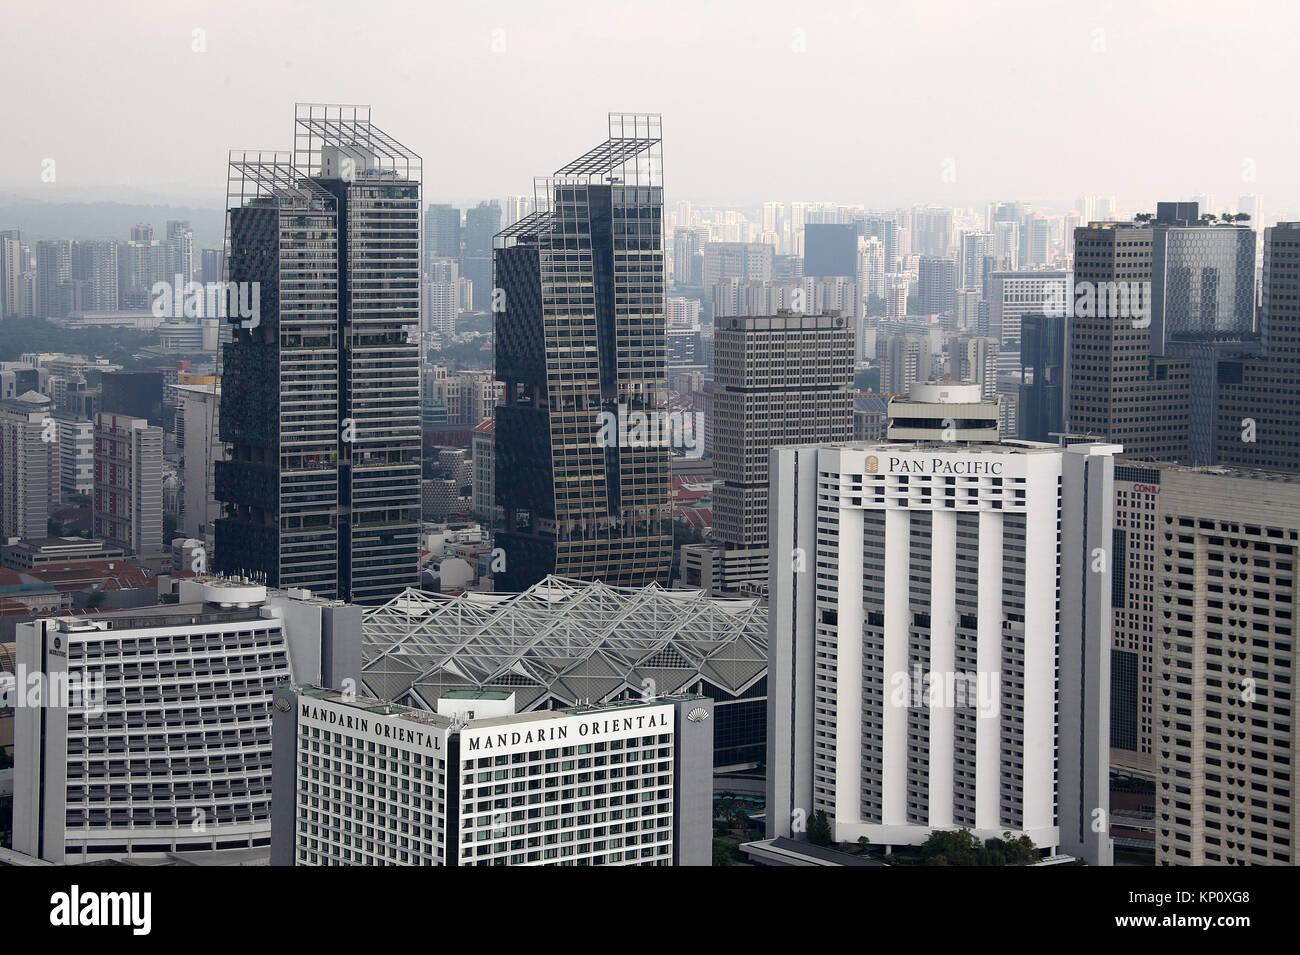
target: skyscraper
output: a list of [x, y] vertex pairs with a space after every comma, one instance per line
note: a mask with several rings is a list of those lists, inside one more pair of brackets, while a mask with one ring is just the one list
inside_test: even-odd
[[293, 152], [232, 153], [228, 205], [229, 278], [238, 288], [241, 307], [230, 321], [236, 325], [234, 341], [225, 347], [220, 419], [221, 439], [233, 446], [231, 460], [216, 462], [214, 481], [225, 511], [215, 524], [215, 568], [228, 574], [261, 574], [272, 587], [305, 587], [318, 594], [363, 603], [382, 601], [417, 583], [420, 458], [419, 354], [409, 335], [419, 320], [421, 159], [371, 123], [369, 107], [298, 104]]
[[163, 550], [162, 493], [163, 432], [160, 427], [149, 425], [148, 420], [107, 412], [98, 412], [95, 417], [93, 520], [95, 536], [118, 545], [134, 555], [156, 556]]
[[58, 473], [57, 436], [48, 398], [34, 391], [0, 401], [0, 542], [9, 537], [42, 538], [46, 536], [48, 509], [51, 498], [57, 499]]
[[1263, 356], [1219, 362], [1217, 378], [1219, 401], [1215, 452], [1220, 464], [1300, 472], [1300, 401], [1296, 401], [1300, 386], [1300, 222], [1282, 222], [1265, 230], [1262, 299], [1259, 327]]
[[1186, 360], [1151, 356], [1151, 272], [1152, 228], [1128, 223], [1095, 223], [1075, 231], [1074, 287], [1069, 303], [1068, 431], [1122, 443], [1128, 456], [1144, 460], [1184, 461], [1188, 453], [1190, 370]]
[[[719, 591], [764, 590], [768, 574], [769, 460], [773, 448], [794, 444], [846, 441], [852, 436], [853, 328], [848, 317], [834, 311], [820, 316], [784, 312], [775, 316], [728, 318], [715, 330], [715, 392], [712, 417], [714, 460], [714, 542], [722, 546], [692, 545], [683, 548], [682, 564], [685, 582]], [[691, 571], [699, 565], [700, 577], [692, 580]]]
[[609, 140], [536, 182], [537, 211], [496, 236], [495, 285], [504, 292], [504, 310], [496, 314], [496, 376], [504, 385], [504, 405], [496, 409], [496, 493], [506, 521], [496, 540], [505, 553], [506, 569], [496, 582], [499, 590], [523, 590], [549, 573], [631, 587], [668, 580], [672, 538], [668, 496], [670, 449], [660, 442], [601, 441], [609, 421], [627, 422], [629, 413], [662, 423], [667, 364], [660, 116], [649, 114], [610, 114]]
[[1019, 356], [1021, 372], [1017, 410], [1018, 435], [1022, 439], [1045, 442], [1056, 441], [1052, 433], [1061, 434], [1064, 429], [1064, 355], [1065, 317], [1028, 313], [1021, 318], [1021, 338]]
[[1220, 468], [1164, 468], [1155, 503], [1156, 577], [1155, 596], [1155, 675], [1156, 865], [1293, 865], [1297, 864], [1295, 776], [1295, 677], [1297, 662], [1293, 615], [1297, 578], [1295, 558], [1300, 532], [1300, 481], [1292, 474]]
[[461, 273], [472, 281], [475, 306], [481, 310], [490, 307], [493, 299], [493, 247], [494, 237], [501, 229], [502, 214], [501, 205], [495, 200], [480, 203], [474, 208], [467, 209], [463, 233], [464, 243], [461, 261]]
[[72, 243], [68, 240], [44, 240], [36, 243], [37, 274], [37, 297], [36, 302], [38, 314], [43, 317], [61, 317], [60, 302], [60, 288], [63, 283], [70, 281], [72, 265]]
[[971, 445], [945, 443], [791, 447], [772, 454], [772, 498], [782, 502], [771, 527], [770, 619], [775, 622], [769, 647], [767, 835], [790, 836], [818, 810], [828, 814], [834, 841], [919, 846], [936, 830], [965, 827], [981, 838], [1026, 834], [1040, 849], [1060, 848], [1095, 865], [1111, 863], [1110, 835], [1093, 827], [1098, 810], [1107, 815], [1110, 575], [1088, 570], [1110, 542], [1114, 445]]

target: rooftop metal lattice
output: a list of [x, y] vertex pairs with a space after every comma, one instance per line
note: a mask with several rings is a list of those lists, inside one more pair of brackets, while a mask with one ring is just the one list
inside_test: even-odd
[[417, 180], [422, 179], [422, 162], [420, 156], [370, 123], [370, 106], [360, 105], [298, 103], [295, 112], [294, 143], [294, 162], [301, 174], [313, 177], [320, 176], [322, 171], [322, 149], [326, 144], [363, 149], [374, 159], [375, 169], [398, 179]]
[[499, 689], [514, 692], [518, 711], [584, 702], [601, 703], [643, 694], [662, 695], [699, 690], [738, 697], [765, 675], [767, 664], [767, 609], [759, 600], [714, 598], [702, 591], [612, 587], [605, 584], [549, 576], [523, 593], [448, 596], [411, 590], [364, 614], [362, 682], [369, 694], [432, 710], [439, 696], [456, 689]]

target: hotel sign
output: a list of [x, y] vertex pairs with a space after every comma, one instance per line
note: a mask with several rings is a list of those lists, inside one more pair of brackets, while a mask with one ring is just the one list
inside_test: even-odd
[[481, 728], [467, 727], [461, 730], [461, 759], [467, 759], [487, 755], [509, 754], [560, 745], [575, 745], [673, 732], [675, 711], [671, 703], [605, 710], [587, 714], [548, 718], [540, 712], [536, 720]]
[[392, 745], [425, 755], [442, 756], [446, 749], [447, 728], [423, 723], [396, 715], [377, 714], [359, 708], [301, 696], [298, 700], [300, 726], [313, 726], [329, 732], [340, 732], [356, 738]]

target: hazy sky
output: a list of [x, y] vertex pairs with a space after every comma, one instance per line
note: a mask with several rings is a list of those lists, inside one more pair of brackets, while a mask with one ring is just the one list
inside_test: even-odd
[[[1269, 211], [1295, 205], [1298, 146], [1296, 32], [1300, 3], [1205, 0], [873, 2], [641, 2], [298, 0], [73, 0], [61, 4], [0, 0], [0, 61], [4, 68], [6, 117], [0, 151], [0, 189], [78, 200], [125, 185], [153, 195], [219, 197], [224, 193], [226, 150], [235, 147], [290, 148], [294, 101], [371, 103], [375, 123], [423, 155], [427, 198], [453, 200], [531, 191], [533, 180], [602, 139], [609, 110], [663, 113], [665, 178], [670, 198], [746, 202], [774, 199], [970, 202], [990, 198], [1063, 199], [1106, 193], [1139, 203], [1210, 192], [1222, 208], [1244, 193], [1261, 193]], [[42, 161], [55, 159], [56, 182], [41, 182]]]

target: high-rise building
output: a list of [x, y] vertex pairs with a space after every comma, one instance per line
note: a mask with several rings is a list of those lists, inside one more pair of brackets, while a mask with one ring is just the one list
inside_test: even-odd
[[1169, 354], [1167, 343], [1174, 340], [1197, 341], [1249, 337], [1254, 331], [1254, 275], [1256, 235], [1249, 226], [1201, 224], [1196, 203], [1160, 203], [1153, 226], [1151, 257], [1151, 347], [1153, 355]]
[[47, 521], [51, 500], [58, 500], [58, 450], [56, 424], [51, 417], [51, 401], [33, 390], [14, 397], [0, 400], [0, 543], [9, 538], [43, 538], [47, 536]]
[[371, 123], [369, 107], [298, 104], [294, 152], [232, 154], [229, 206], [229, 272], [243, 303], [246, 289], [260, 298], [257, 315], [231, 315], [235, 339], [223, 349], [221, 439], [232, 446], [231, 459], [215, 466], [216, 496], [225, 506], [216, 523], [214, 568], [228, 574], [258, 575], [273, 587], [300, 587], [360, 604], [381, 601], [417, 583], [421, 432], [418, 346], [410, 335], [419, 322], [421, 159]]
[[71, 275], [72, 281], [83, 281], [88, 283], [88, 294], [84, 308], [96, 310], [114, 310], [118, 308], [119, 294], [118, 245], [114, 242], [104, 241], [82, 241], [73, 244]]
[[67, 313], [60, 310], [60, 286], [72, 279], [72, 243], [68, 240], [44, 240], [36, 243], [37, 297], [36, 304], [38, 312], [42, 317], [52, 318], [61, 317]]
[[101, 377], [102, 398], [100, 404], [100, 410], [127, 416], [147, 419], [150, 424], [162, 426], [164, 387], [163, 374], [157, 371], [117, 371], [105, 371]]
[[1222, 468], [1165, 468], [1159, 487], [1154, 533], [1161, 556], [1155, 563], [1155, 735], [1155, 844], [1157, 865], [1296, 865], [1295, 682], [1298, 661], [1293, 623], [1297, 543], [1300, 539], [1300, 481], [1293, 475]]
[[880, 392], [889, 395], [907, 395], [913, 383], [919, 381], [924, 382], [931, 379], [932, 359], [937, 349], [931, 335], [898, 335], [880, 335], [877, 340], [877, 351], [880, 368]]
[[951, 259], [922, 255], [918, 265], [918, 308], [920, 313], [938, 315], [951, 314], [954, 309], [957, 280], [956, 263]]
[[201, 282], [206, 286], [212, 283], [224, 281], [225, 249], [203, 249], [201, 253]]
[[447, 336], [455, 335], [458, 307], [459, 288], [457, 280], [447, 281], [425, 281], [421, 282], [422, 308], [422, 331]]
[[[703, 284], [706, 289], [710, 289], [721, 279], [737, 279], [743, 282], [772, 282], [774, 247], [764, 243], [724, 242], [708, 242], [703, 245]], [[805, 275], [812, 274], [805, 267]]]
[[202, 540], [211, 535], [216, 520], [220, 515], [220, 506], [215, 497], [214, 475], [217, 462], [225, 460], [225, 447], [220, 438], [220, 415], [221, 387], [219, 383], [202, 383], [176, 385], [179, 402], [177, 416], [184, 423], [183, 472], [183, 504], [181, 528], [187, 537]]
[[472, 281], [473, 299], [479, 309], [489, 307], [493, 300], [493, 246], [494, 236], [501, 231], [502, 213], [500, 204], [492, 199], [467, 210], [463, 232], [464, 245], [461, 254], [461, 273]]
[[833, 224], [810, 224], [805, 227], [804, 264], [804, 275], [814, 277], [840, 276], [854, 279], [857, 274], [857, 255], [858, 229], [855, 225]]
[[538, 181], [537, 212], [497, 236], [495, 280], [504, 293], [504, 310], [495, 316], [496, 376], [504, 385], [504, 405], [496, 410], [497, 501], [506, 518], [496, 543], [505, 550], [506, 568], [497, 589], [522, 590], [549, 574], [630, 586], [668, 581], [672, 544], [669, 501], [669, 448], [663, 440], [622, 440], [634, 415], [654, 424], [658, 435], [671, 428], [664, 407], [667, 365], [660, 116], [643, 114], [611, 114], [609, 140]]
[[459, 209], [447, 204], [429, 204], [426, 213], [426, 229], [425, 238], [427, 258], [438, 258], [460, 260], [461, 248], [461, 213]]
[[26, 264], [23, 260], [21, 238], [18, 230], [0, 230], [0, 319], [19, 316], [19, 291], [22, 275], [26, 268]]
[[1050, 316], [1029, 312], [1019, 318], [1021, 339], [1019, 351], [1020, 379], [1017, 410], [1017, 434], [1021, 439], [1053, 443], [1064, 430], [1065, 316]]
[[1073, 276], [1069, 271], [1046, 270], [1029, 271], [1006, 271], [989, 273], [985, 298], [988, 304], [988, 336], [999, 339], [1005, 351], [1017, 351], [1022, 334], [1021, 323], [1023, 315], [1030, 313], [1042, 313], [1053, 303], [1065, 302], [1073, 282]]
[[[274, 714], [274, 786], [271, 863], [277, 865], [532, 865], [712, 865], [713, 702], [704, 696], [686, 695], [516, 714], [513, 692], [456, 690], [438, 699], [434, 713], [304, 685], [276, 690]], [[378, 794], [368, 782], [375, 739], [383, 739], [381, 758], [388, 785]], [[316, 766], [327, 754], [339, 771], [320, 781]], [[507, 802], [496, 793], [496, 785], [509, 785], [518, 795]]]
[[162, 490], [163, 433], [160, 427], [152, 426], [144, 419], [100, 411], [95, 417], [94, 458], [93, 528], [95, 536], [118, 546], [135, 555], [150, 556], [159, 554], [164, 549], [162, 522], [163, 509]]
[[912, 251], [921, 255], [936, 258], [946, 258], [952, 255], [953, 210], [949, 208], [932, 206], [913, 210], [911, 214], [912, 230]]
[[969, 232], [962, 234], [958, 270], [957, 288], [964, 289], [982, 288], [984, 276], [984, 261], [995, 254], [995, 240], [993, 234], [988, 232]]
[[1165, 466], [1158, 463], [1136, 463], [1120, 457], [1115, 465], [1113, 542], [1111, 548], [1113, 624], [1112, 633], [1110, 724], [1110, 758], [1113, 769], [1146, 778], [1153, 777], [1155, 764], [1155, 688], [1156, 668], [1154, 636], [1157, 610], [1158, 505]]
[[359, 680], [361, 609], [299, 593], [293, 597], [240, 581], [204, 578], [178, 581], [177, 603], [84, 616], [48, 618], [17, 624], [17, 663], [49, 689], [67, 682], [72, 692], [15, 710], [15, 764], [22, 783], [14, 797], [14, 849], [57, 865], [108, 860], [164, 861], [173, 853], [237, 850], [266, 858], [271, 836], [272, 740], [271, 697], [276, 686], [294, 680]]
[[1218, 396], [1217, 432], [1214, 452], [1220, 464], [1295, 472], [1300, 471], [1300, 402], [1296, 400], [1300, 389], [1300, 222], [1282, 222], [1265, 230], [1262, 299], [1259, 323], [1262, 356], [1219, 361], [1217, 376]]
[[169, 252], [171, 259], [169, 264], [173, 273], [181, 276], [182, 283], [188, 283], [194, 279], [195, 265], [195, 257], [194, 234], [189, 220], [168, 220], [166, 225], [167, 231], [167, 239], [171, 246]]
[[1112, 861], [1109, 833], [1094, 831], [1094, 819], [1108, 815], [1108, 742], [1110, 574], [1089, 571], [1110, 543], [1114, 446], [974, 445], [845, 445], [778, 449], [772, 457], [772, 498], [783, 501], [771, 528], [770, 619], [783, 621], [769, 643], [767, 835], [791, 837], [815, 812], [826, 812], [836, 842], [918, 845], [937, 830], [966, 827], [982, 838], [1026, 834], [1039, 848], [1069, 853], [1096, 865]]
[[1067, 431], [1123, 444], [1126, 455], [1143, 460], [1183, 461], [1188, 455], [1190, 368], [1185, 360], [1151, 355], [1151, 259], [1153, 228], [1128, 223], [1095, 223], [1075, 231], [1074, 287], [1067, 305], [1068, 330]]
[[77, 417], [66, 411], [55, 411], [54, 416], [59, 444], [58, 455], [58, 476], [61, 501], [67, 502], [74, 497], [92, 497], [94, 488], [94, 421]]
[[[761, 590], [766, 586], [768, 562], [769, 492], [768, 464], [772, 449], [784, 445], [845, 441], [852, 436], [853, 327], [842, 314], [807, 315], [785, 312], [771, 317], [730, 318], [716, 327], [714, 379], [718, 389], [713, 398], [713, 545], [689, 545], [693, 551], [707, 548], [715, 566], [709, 571], [715, 591]], [[687, 579], [686, 584], [704, 583]]]

